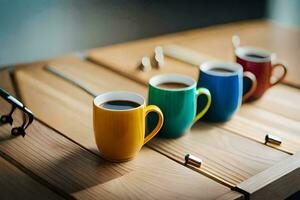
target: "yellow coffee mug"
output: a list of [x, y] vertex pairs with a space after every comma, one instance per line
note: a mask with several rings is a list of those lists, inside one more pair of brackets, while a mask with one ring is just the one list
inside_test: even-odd
[[[93, 103], [93, 117], [94, 133], [97, 146], [102, 157], [110, 161], [119, 162], [130, 160], [140, 151], [141, 147], [156, 135], [163, 125], [163, 115], [160, 109], [156, 106], [152, 105], [146, 106], [144, 98], [136, 93], [123, 91], [118, 91], [114, 92], [110, 92], [102, 94], [96, 97]], [[158, 122], [154, 130], [145, 137], [145, 123], [146, 117], [149, 112], [155, 112], [158, 114], [159, 118]], [[102, 104], [114, 101], [125, 101], [137, 103], [137, 107], [121, 110], [107, 108]]]

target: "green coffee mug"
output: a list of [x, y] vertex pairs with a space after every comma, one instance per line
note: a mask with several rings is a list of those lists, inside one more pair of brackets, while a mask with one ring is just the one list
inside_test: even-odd
[[[158, 135], [162, 137], [172, 138], [176, 138], [181, 136], [185, 134], [191, 126], [205, 114], [210, 106], [211, 102], [211, 96], [209, 91], [205, 88], [196, 88], [196, 82], [191, 78], [187, 76], [174, 74], [168, 74], [164, 75], [159, 75], [154, 77], [150, 79], [149, 83], [148, 104], [158, 106], [162, 111], [164, 115], [164, 122], [163, 126], [159, 132]], [[202, 111], [200, 111], [196, 116], [197, 106], [197, 97], [200, 95], [205, 95], [208, 100]], [[157, 124], [158, 118], [154, 113], [150, 113], [148, 117], [147, 123], [148, 130], [152, 130], [155, 126]]]

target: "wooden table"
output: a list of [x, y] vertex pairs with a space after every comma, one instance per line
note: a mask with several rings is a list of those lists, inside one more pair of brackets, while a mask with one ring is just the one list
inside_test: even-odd
[[[278, 42], [272, 46], [275, 35], [292, 35], [299, 39], [299, 35], [295, 34], [296, 30], [287, 30], [265, 21], [253, 21], [219, 26], [179, 33], [87, 51], [88, 60], [83, 60], [73, 55], [69, 55], [55, 59], [22, 65], [0, 71], [0, 86], [18, 97], [34, 112], [36, 119], [29, 129], [25, 138], [10, 136], [10, 126], [5, 125], [0, 128], [0, 183], [1, 199], [153, 199], [283, 199], [300, 190], [300, 96], [299, 89], [285, 85], [279, 85], [269, 90], [264, 97], [253, 103], [244, 104], [232, 120], [226, 123], [197, 123], [186, 136], [171, 140], [156, 138], [144, 147], [134, 160], [124, 163], [110, 163], [100, 157], [94, 141], [92, 126], [92, 97], [77, 87], [44, 69], [44, 65], [49, 65], [61, 72], [79, 81], [97, 93], [115, 90], [132, 90], [147, 97], [147, 82], [151, 76], [160, 73], [174, 72], [186, 74], [196, 78], [197, 69], [191, 65], [167, 58], [165, 67], [160, 71], [140, 72], [137, 67], [142, 56], [151, 54], [155, 46], [170, 44], [181, 45], [221, 59], [229, 59], [232, 55], [229, 50], [231, 33], [237, 33], [242, 37], [243, 41], [275, 50], [280, 49], [280, 55], [290, 63], [289, 70], [292, 71], [285, 81], [290, 85], [299, 86], [299, 80], [295, 73], [299, 72], [296, 63], [299, 47], [292, 42], [283, 44]], [[199, 168], [184, 165], [184, 157], [186, 153], [194, 154], [203, 160], [203, 165]], [[281, 137], [283, 141], [281, 145], [264, 144], [264, 136], [268, 132]], [[0, 99], [1, 114], [8, 112], [10, 107]], [[22, 117], [17, 113], [14, 119], [20, 123]], [[292, 49], [296, 50], [291, 54], [287, 53]]]

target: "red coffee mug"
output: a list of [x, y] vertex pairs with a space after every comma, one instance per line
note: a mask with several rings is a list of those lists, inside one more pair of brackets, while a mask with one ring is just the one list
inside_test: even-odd
[[[257, 81], [257, 87], [255, 91], [252, 95], [248, 100], [253, 100], [258, 98], [262, 96], [267, 89], [277, 84], [283, 80], [286, 75], [287, 71], [286, 67], [282, 64], [279, 63], [272, 65], [271, 60], [271, 53], [267, 51], [261, 49], [250, 47], [239, 47], [235, 49], [236, 61], [243, 66], [244, 70], [245, 71], [249, 71], [253, 73], [256, 77]], [[283, 69], [283, 73], [281, 77], [275, 77], [272, 74], [273, 70], [278, 67], [279, 67]], [[270, 81], [274, 79], [275, 78], [276, 78], [275, 81]]]

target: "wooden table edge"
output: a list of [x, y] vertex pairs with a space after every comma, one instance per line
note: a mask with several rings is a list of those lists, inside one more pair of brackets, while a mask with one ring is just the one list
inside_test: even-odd
[[248, 179], [241, 183], [236, 186], [235, 190], [242, 191], [246, 192], [246, 198], [257, 199], [262, 198], [271, 199], [286, 198], [300, 190], [300, 151], [293, 155], [283, 160], [275, 165], [260, 173]]

